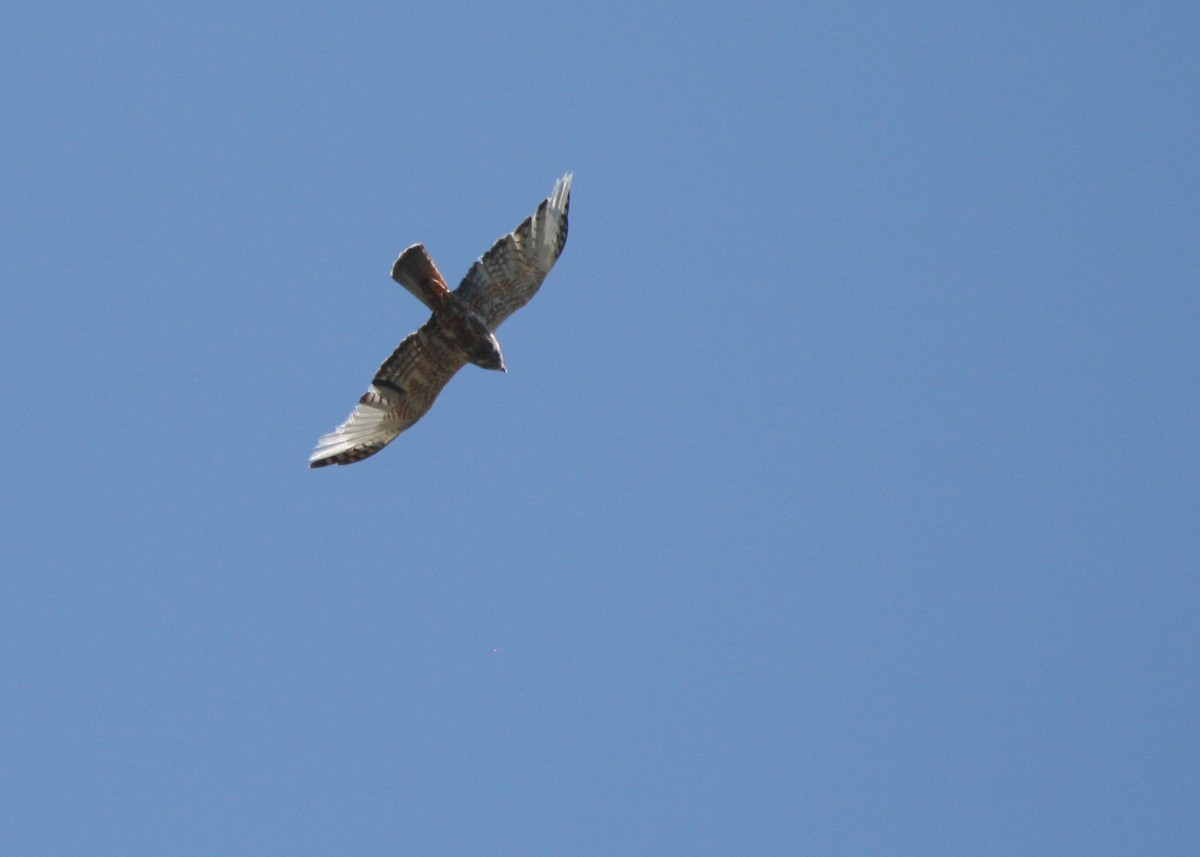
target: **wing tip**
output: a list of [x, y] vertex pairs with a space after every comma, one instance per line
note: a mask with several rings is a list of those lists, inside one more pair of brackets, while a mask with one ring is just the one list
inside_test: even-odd
[[375, 443], [360, 445], [337, 451], [332, 450], [323, 452], [319, 449], [311, 455], [308, 464], [309, 470], [334, 465], [346, 465], [361, 461], [372, 456], [381, 450], [386, 442], [381, 444]]
[[567, 172], [559, 179], [555, 183], [551, 194], [549, 198], [549, 205], [553, 209], [564, 211], [569, 204], [570, 193], [573, 179], [573, 172]]

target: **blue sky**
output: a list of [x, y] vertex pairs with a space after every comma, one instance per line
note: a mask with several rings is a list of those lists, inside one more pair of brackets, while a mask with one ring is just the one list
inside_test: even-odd
[[[527, 855], [1192, 854], [1200, 852], [1200, 443], [1200, 161], [1200, 13], [1193, 4], [540, 4], [70, 4], [11, 2], [0, 11], [1, 395], [9, 426], [0, 571], [0, 852], [12, 855]], [[387, 276], [399, 250], [421, 240], [451, 281], [574, 170], [570, 242], [539, 296], [500, 331], [508, 375], [464, 369], [427, 417], [373, 460], [310, 472], [312, 444], [346, 416], [382, 358], [429, 314]]]

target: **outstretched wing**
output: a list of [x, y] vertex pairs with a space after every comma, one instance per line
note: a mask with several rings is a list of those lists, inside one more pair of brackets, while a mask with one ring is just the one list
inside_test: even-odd
[[309, 460], [310, 467], [353, 463], [373, 455], [422, 417], [430, 408], [447, 382], [467, 362], [461, 348], [451, 342], [435, 319], [431, 320], [404, 340], [378, 370], [371, 385], [347, 420], [330, 433], [321, 437]]
[[568, 230], [568, 214], [572, 174], [568, 173], [555, 184], [551, 195], [541, 203], [535, 214], [526, 219], [511, 233], [503, 237], [475, 263], [455, 291], [456, 295], [470, 306], [494, 332], [507, 317], [532, 299], [565, 247]]

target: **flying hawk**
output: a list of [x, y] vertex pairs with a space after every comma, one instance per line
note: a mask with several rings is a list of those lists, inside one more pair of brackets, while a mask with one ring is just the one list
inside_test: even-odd
[[571, 173], [556, 182], [550, 196], [511, 233], [503, 237], [473, 265], [456, 290], [451, 291], [422, 244], [407, 247], [393, 266], [392, 277], [433, 311], [432, 318], [404, 340], [378, 370], [370, 386], [351, 415], [332, 432], [321, 437], [309, 460], [309, 467], [354, 463], [373, 455], [422, 417], [452, 376], [468, 362], [489, 369], [506, 370], [494, 332], [504, 320], [532, 298], [559, 257], [567, 239]]

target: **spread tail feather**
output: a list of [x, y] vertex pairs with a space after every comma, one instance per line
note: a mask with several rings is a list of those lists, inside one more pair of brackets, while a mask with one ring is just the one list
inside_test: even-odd
[[449, 293], [449, 288], [437, 267], [422, 244], [415, 244], [404, 250], [394, 264], [391, 274], [392, 278], [406, 289], [433, 311], [444, 304]]

